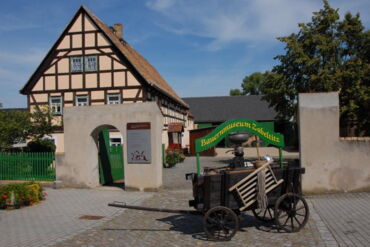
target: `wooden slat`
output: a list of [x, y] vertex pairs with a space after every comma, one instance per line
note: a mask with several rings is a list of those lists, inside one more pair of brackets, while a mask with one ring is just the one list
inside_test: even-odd
[[239, 188], [238, 187], [239, 192], [240, 190], [242, 194], [245, 190], [250, 190], [252, 188], [257, 186], [257, 182], [256, 182], [252, 184], [246, 188], [241, 188], [243, 189]]
[[248, 181], [247, 181], [240, 186], [238, 186], [239, 190], [241, 190], [246, 187], [252, 182], [257, 180], [257, 176], [256, 176], [252, 178]]
[[268, 162], [261, 167], [257, 169], [246, 177], [246, 178], [243, 179], [233, 186], [229, 188], [229, 191], [231, 191], [240, 185], [244, 183], [244, 181], [250, 180], [248, 179], [254, 176], [260, 171], [264, 169], [272, 163], [272, 161], [270, 161]]
[[[284, 180], [282, 179], [278, 181], [277, 184], [275, 184], [268, 189], [266, 190], [266, 194], [268, 193], [274, 189], [281, 184]], [[250, 201], [244, 204], [246, 205], [242, 207], [241, 206], [240, 211], [242, 211], [246, 209], [254, 203], [256, 202], [256, 199]], [[244, 200], [243, 202], [245, 202]]]
[[233, 186], [229, 188], [229, 191], [236, 190], [244, 206], [239, 209], [242, 211], [246, 209], [254, 203], [256, 202], [257, 192], [257, 177], [258, 173], [266, 169], [265, 174], [265, 193], [267, 194], [278, 186], [284, 181], [283, 179], [277, 180], [270, 166], [272, 160], [250, 174]]

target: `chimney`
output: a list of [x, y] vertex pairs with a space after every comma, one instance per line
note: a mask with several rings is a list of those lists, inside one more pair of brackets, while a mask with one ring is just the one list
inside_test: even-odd
[[120, 23], [116, 23], [115, 25], [114, 23], [113, 30], [115, 35], [121, 40], [123, 37], [123, 25]]

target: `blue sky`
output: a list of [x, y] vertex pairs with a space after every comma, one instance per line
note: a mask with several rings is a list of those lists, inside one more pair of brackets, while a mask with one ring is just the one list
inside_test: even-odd
[[[298, 30], [297, 23], [310, 21], [313, 12], [322, 8], [322, 0], [87, 0], [83, 1], [73, 0], [15, 0], [2, 2], [0, 13], [0, 101], [5, 108], [26, 107], [26, 97], [18, 93], [34, 71], [82, 3], [86, 6], [108, 25], [124, 23], [124, 39], [150, 61], [181, 97], [204, 96], [217, 96], [228, 95], [230, 88], [239, 88], [243, 77], [254, 72], [271, 69], [276, 62], [272, 57], [283, 53], [283, 44], [277, 41], [276, 37], [287, 35]], [[346, 11], [359, 12], [364, 25], [368, 29], [370, 25], [370, 5], [368, 0], [330, 0], [332, 7], [339, 8], [342, 17]]]

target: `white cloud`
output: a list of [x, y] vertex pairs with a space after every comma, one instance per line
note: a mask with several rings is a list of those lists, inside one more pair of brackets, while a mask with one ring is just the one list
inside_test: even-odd
[[175, 4], [175, 0], [157, 0], [153, 1], [147, 2], [147, 6], [151, 8], [159, 11], [163, 11], [170, 8], [171, 6]]
[[[297, 24], [301, 22], [307, 22], [311, 20], [312, 12], [319, 10], [323, 5], [321, 0], [228, 0], [209, 0], [205, 1], [193, 0], [152, 0], [147, 2], [147, 6], [153, 10], [158, 12], [166, 18], [159, 25], [168, 31], [183, 35], [193, 35], [210, 39], [207, 48], [211, 50], [218, 50], [233, 42], [253, 42], [257, 43], [266, 42], [274, 42], [277, 37], [287, 35], [298, 30]], [[356, 2], [355, 7], [350, 8], [348, 1], [341, 0], [337, 0], [330, 4], [335, 8], [339, 7], [344, 13], [347, 9], [355, 13], [358, 8], [362, 9], [363, 14], [367, 13], [365, 7], [366, 0], [358, 0], [350, 1], [350, 3]]]

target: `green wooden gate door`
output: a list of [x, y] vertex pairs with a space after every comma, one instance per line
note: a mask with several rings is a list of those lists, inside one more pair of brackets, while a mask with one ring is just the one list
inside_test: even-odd
[[109, 133], [108, 129], [103, 129], [99, 135], [98, 139], [99, 143], [99, 164], [100, 184], [108, 184], [113, 182], [117, 180], [120, 180], [124, 178], [124, 169], [123, 152], [123, 148], [121, 145], [115, 146], [110, 146]]

